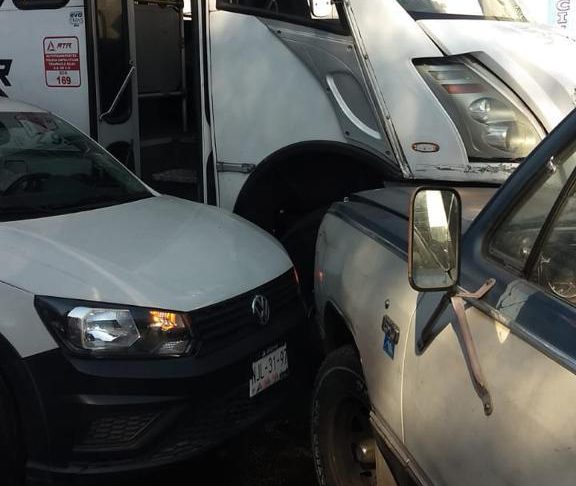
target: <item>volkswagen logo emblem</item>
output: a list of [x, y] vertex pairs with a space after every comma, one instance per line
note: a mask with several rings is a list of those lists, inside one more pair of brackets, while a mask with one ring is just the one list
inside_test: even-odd
[[256, 295], [253, 299], [251, 307], [253, 315], [255, 316], [258, 322], [262, 326], [267, 325], [270, 319], [270, 307], [269, 302], [267, 298], [261, 295]]

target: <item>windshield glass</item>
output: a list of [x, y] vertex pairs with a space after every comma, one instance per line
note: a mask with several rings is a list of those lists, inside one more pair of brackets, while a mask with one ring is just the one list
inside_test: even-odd
[[38, 113], [0, 113], [0, 222], [74, 212], [119, 204], [153, 196], [141, 182], [92, 140], [62, 120], [50, 114]]
[[471, 16], [484, 18], [519, 21], [527, 21], [525, 13], [515, 0], [398, 0], [399, 3], [410, 13], [416, 16], [419, 14], [430, 14], [441, 17], [462, 16]]

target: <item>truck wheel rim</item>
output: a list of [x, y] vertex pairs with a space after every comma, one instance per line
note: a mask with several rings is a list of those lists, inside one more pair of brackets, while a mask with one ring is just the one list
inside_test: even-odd
[[348, 486], [376, 486], [377, 482], [374, 449], [374, 441], [369, 421], [369, 414], [364, 404], [356, 398], [349, 398], [344, 400], [337, 406], [332, 429], [332, 461], [335, 474], [340, 480], [340, 484]]

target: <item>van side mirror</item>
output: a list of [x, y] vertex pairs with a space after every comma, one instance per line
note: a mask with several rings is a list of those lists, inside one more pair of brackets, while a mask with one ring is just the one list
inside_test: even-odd
[[311, 13], [314, 18], [326, 18], [332, 16], [333, 9], [332, 0], [309, 0], [310, 2]]
[[453, 289], [459, 283], [460, 263], [461, 216], [461, 202], [459, 194], [454, 189], [420, 188], [412, 198], [409, 228], [409, 278], [410, 284], [416, 291], [445, 291]]

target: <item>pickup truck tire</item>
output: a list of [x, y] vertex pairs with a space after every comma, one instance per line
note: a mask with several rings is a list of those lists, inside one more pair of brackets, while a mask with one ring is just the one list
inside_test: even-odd
[[17, 419], [13, 401], [10, 393], [1, 377], [0, 378], [0, 483], [3, 486], [18, 486], [24, 484], [24, 461], [23, 450], [18, 435]]
[[345, 346], [329, 354], [319, 370], [313, 393], [311, 419], [311, 435], [312, 449], [319, 486], [395, 486], [396, 484], [383, 459], [374, 440], [372, 428], [369, 421], [370, 403], [360, 361], [356, 349], [352, 346]]

